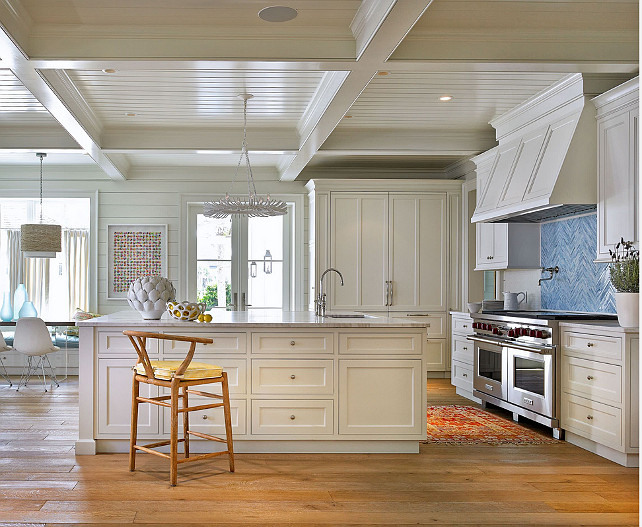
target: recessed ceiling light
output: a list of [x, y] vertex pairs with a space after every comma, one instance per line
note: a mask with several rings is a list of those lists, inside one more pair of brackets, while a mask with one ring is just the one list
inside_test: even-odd
[[382, 76], [386, 76], [390, 74], [390, 72], [388, 71], [379, 71], [378, 70], [377, 75]]
[[267, 7], [259, 11], [258, 16], [262, 19], [269, 22], [284, 22], [292, 20], [299, 14], [296, 9], [284, 6], [270, 6], [272, 7]]
[[125, 116], [130, 117], [136, 117], [137, 115], [138, 114], [131, 112], [127, 112], [129, 113], [125, 113]]
[[453, 99], [453, 96], [449, 95], [444, 95], [438, 98], [440, 99], [438, 100], [443, 101], [449, 101]]
[[350, 119], [354, 116], [350, 115], [344, 115], [344, 118], [346, 119]]
[[111, 68], [102, 69], [103, 73], [112, 74], [116, 72], [116, 70]]

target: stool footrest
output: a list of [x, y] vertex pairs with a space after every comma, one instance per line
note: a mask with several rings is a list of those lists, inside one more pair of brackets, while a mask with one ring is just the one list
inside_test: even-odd
[[209, 453], [191, 457], [187, 458], [182, 458], [177, 460], [177, 463], [184, 463], [188, 462], [201, 460], [215, 457], [226, 454], [229, 454], [229, 451], [223, 451], [221, 452]]
[[[149, 449], [154, 448], [162, 446], [166, 446], [170, 444], [172, 442], [169, 440], [165, 440], [161, 441], [144, 445], [141, 446]], [[183, 442], [186, 440], [183, 438], [179, 439], [177, 439], [177, 442]], [[136, 448], [139, 445], [135, 445]]]
[[228, 442], [224, 439], [220, 438], [199, 432], [188, 430], [188, 434], [205, 439], [209, 440], [223, 443], [227, 443]]
[[187, 393], [205, 397], [216, 398], [223, 399], [223, 396], [221, 395], [208, 392], [205, 392], [197, 390], [189, 390], [188, 388]]
[[191, 407], [185, 408], [179, 408], [178, 411], [179, 413], [186, 412], [196, 411], [214, 408], [220, 407], [224, 406], [224, 403], [211, 403], [213, 404], [209, 404]]
[[172, 397], [170, 396], [166, 396], [151, 398], [141, 397], [139, 396], [135, 399], [140, 402], [144, 402], [153, 404], [166, 407], [171, 408], [171, 404], [170, 403], [162, 402], [166, 399], [170, 399]]
[[147, 453], [152, 454], [168, 459], [170, 459], [170, 455], [160, 452], [159, 452], [151, 448], [148, 448], [144, 446], [134, 445], [134, 449], [142, 451]]

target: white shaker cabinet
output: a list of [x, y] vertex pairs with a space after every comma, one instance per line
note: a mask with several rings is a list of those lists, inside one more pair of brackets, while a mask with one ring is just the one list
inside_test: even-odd
[[518, 223], [476, 223], [476, 270], [519, 269], [540, 268], [540, 224]]
[[622, 237], [628, 241], [634, 241], [639, 248], [638, 215], [638, 187], [639, 183], [638, 160], [638, 149], [639, 81], [637, 77], [593, 99], [597, 109], [598, 147], [598, 230], [597, 261], [610, 261], [609, 251]]

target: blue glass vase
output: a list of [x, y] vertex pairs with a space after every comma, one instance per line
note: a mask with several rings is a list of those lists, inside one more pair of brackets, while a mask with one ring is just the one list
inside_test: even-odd
[[18, 320], [20, 311], [23, 305], [28, 299], [27, 292], [24, 284], [19, 284], [14, 294], [13, 315], [14, 320]]
[[19, 318], [37, 317], [37, 311], [35, 307], [31, 301], [25, 301], [22, 306], [19, 312]]
[[12, 320], [13, 316], [13, 311], [11, 303], [11, 296], [9, 292], [5, 292], [4, 295], [2, 307], [0, 310], [0, 320], [7, 322]]

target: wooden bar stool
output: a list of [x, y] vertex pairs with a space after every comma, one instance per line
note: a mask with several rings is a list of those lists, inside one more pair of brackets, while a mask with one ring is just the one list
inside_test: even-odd
[[[134, 368], [132, 398], [131, 429], [129, 459], [130, 472], [135, 470], [135, 455], [138, 450], [170, 459], [170, 485], [177, 486], [177, 464], [205, 459], [228, 454], [230, 471], [234, 473], [234, 460], [228, 383], [227, 374], [220, 367], [192, 361], [197, 343], [204, 344], [214, 343], [211, 338], [190, 337], [128, 330], [122, 333], [128, 336], [138, 354], [139, 360]], [[137, 435], [138, 403], [148, 403], [170, 408], [171, 422], [170, 439], [145, 445], [136, 445]], [[225, 439], [194, 431], [189, 430], [189, 412], [204, 410], [223, 406], [226, 435]], [[190, 342], [190, 347], [184, 361], [151, 361], [146, 350], [146, 342], [148, 338], [186, 342]], [[228, 450], [189, 457], [189, 435], [213, 441], [225, 443]], [[139, 392], [139, 383], [143, 383], [169, 388], [171, 394], [167, 396], [151, 397], [140, 397]], [[222, 395], [188, 389], [189, 386], [222, 383]], [[220, 399], [220, 402], [189, 407], [188, 394]], [[178, 439], [178, 413], [183, 413], [183, 439]], [[184, 442], [184, 458], [178, 459], [178, 442]], [[170, 454], [161, 453], [153, 448], [170, 445]], [[184, 402], [179, 409], [179, 398]]]

